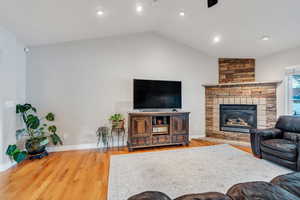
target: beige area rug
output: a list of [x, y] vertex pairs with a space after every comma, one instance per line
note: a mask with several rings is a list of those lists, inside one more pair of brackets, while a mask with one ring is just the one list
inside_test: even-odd
[[289, 170], [267, 161], [258, 159], [247, 153], [225, 144], [221, 145], [183, 149], [141, 153], [122, 155], [115, 155], [111, 157], [110, 166], [108, 200], [125, 200], [129, 197], [135, 194], [146, 191], [161, 191], [173, 198], [186, 194], [193, 193], [199, 193], [211, 191], [221, 192], [225, 193], [232, 185], [242, 182], [253, 181], [269, 181], [276, 176], [291, 172]]

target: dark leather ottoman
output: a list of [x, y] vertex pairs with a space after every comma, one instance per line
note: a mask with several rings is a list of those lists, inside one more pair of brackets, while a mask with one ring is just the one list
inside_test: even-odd
[[300, 198], [285, 190], [278, 186], [265, 182], [246, 182], [248, 183], [243, 183], [237, 184], [232, 187], [228, 190], [227, 195], [233, 200], [300, 200]]
[[133, 196], [128, 199], [129, 200], [173, 200], [170, 198], [165, 194], [160, 192], [148, 191], [149, 192], [144, 192]]
[[213, 192], [207, 192], [209, 193], [195, 194], [185, 195], [177, 198], [173, 200], [231, 200], [231, 198], [221, 193]]
[[[228, 190], [226, 195], [220, 193], [214, 192], [210, 192], [199, 194], [193, 194], [181, 196], [176, 198], [175, 200], [300, 200], [300, 172], [296, 172], [276, 177], [271, 182], [271, 183], [259, 181], [255, 182], [249, 182], [237, 184], [233, 186]], [[160, 192], [145, 192], [129, 198], [128, 200], [172, 200], [168, 196]]]
[[275, 178], [270, 182], [273, 184], [279, 186], [284, 189], [297, 196], [300, 197], [300, 173], [290, 173], [290, 174], [279, 176]]

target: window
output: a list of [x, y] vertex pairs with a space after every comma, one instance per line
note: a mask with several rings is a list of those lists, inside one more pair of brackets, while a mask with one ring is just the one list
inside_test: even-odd
[[287, 113], [290, 114], [295, 115], [299, 115], [300, 117], [300, 68], [298, 67], [294, 67], [292, 68], [288, 68], [287, 71]]

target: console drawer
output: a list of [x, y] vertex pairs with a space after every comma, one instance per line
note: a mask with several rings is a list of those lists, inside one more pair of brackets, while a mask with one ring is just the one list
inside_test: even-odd
[[167, 144], [171, 142], [170, 135], [155, 135], [157, 136], [153, 136], [152, 139], [152, 143], [153, 145], [160, 144]]
[[146, 146], [151, 144], [151, 140], [150, 137], [137, 137], [135, 138], [131, 138], [131, 146]]
[[172, 142], [175, 143], [186, 143], [188, 140], [188, 134], [175, 134], [177, 135], [172, 135]]

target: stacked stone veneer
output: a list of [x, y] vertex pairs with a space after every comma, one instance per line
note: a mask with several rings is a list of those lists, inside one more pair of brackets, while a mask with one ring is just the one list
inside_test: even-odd
[[277, 83], [251, 83], [231, 84], [229, 85], [225, 84], [217, 85], [205, 86], [206, 90], [206, 136], [211, 137], [234, 140], [245, 141], [250, 141], [250, 135], [246, 133], [226, 132], [220, 130], [220, 115], [219, 117], [220, 112], [219, 108], [221, 104], [246, 104], [257, 105], [257, 122], [258, 128], [269, 128], [274, 126], [276, 122], [276, 93]]

